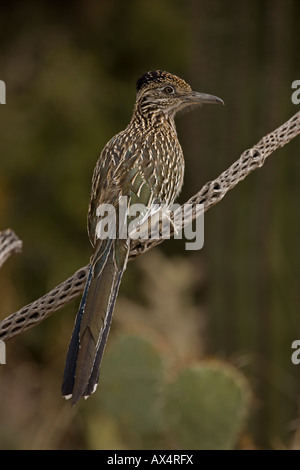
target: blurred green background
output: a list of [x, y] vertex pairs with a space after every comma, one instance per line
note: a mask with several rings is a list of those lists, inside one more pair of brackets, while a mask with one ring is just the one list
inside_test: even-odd
[[[59, 396], [65, 357], [79, 301], [74, 301], [38, 326], [7, 343], [7, 365], [0, 365], [0, 449], [25, 449], [262, 448], [300, 448], [299, 425], [300, 366], [291, 364], [291, 343], [300, 337], [300, 183], [300, 140], [299, 136], [267, 161], [205, 215], [205, 245], [200, 252], [185, 251], [183, 240], [169, 240], [130, 264], [123, 279], [97, 394], [73, 408]], [[178, 119], [178, 133], [186, 158], [185, 186], [179, 202], [183, 202], [229, 166], [247, 148], [292, 116], [300, 108], [291, 103], [291, 83], [300, 77], [299, 54], [300, 6], [299, 0], [210, 0], [176, 0], [128, 1], [106, 0], [36, 1], [0, 3], [0, 78], [7, 86], [6, 105], [0, 106], [0, 228], [12, 228], [23, 241], [23, 254], [11, 258], [0, 271], [1, 319], [42, 295], [88, 262], [91, 252], [86, 230], [86, 217], [93, 169], [103, 145], [129, 122], [135, 98], [135, 80], [150, 69], [165, 69], [186, 79], [195, 90], [220, 95], [226, 107], [204, 107]]]

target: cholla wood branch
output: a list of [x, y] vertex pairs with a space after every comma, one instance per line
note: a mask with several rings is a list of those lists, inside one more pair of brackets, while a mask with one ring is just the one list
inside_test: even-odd
[[[239, 159], [218, 177], [214, 180], [205, 184], [201, 190], [178, 209], [182, 214], [187, 205], [192, 205], [193, 209], [198, 204], [203, 204], [204, 212], [220, 201], [230, 189], [234, 187], [250, 173], [264, 164], [266, 158], [279, 148], [285, 145], [300, 133], [300, 110], [280, 127], [264, 137], [252, 148], [243, 152]], [[0, 339], [5, 341], [38, 324], [54, 312], [58, 310], [82, 293], [86, 282], [89, 264], [75, 272], [72, 276], [39, 299], [12, 314], [0, 323]], [[0, 232], [0, 267], [11, 254], [21, 250], [21, 243], [13, 233], [9, 231]], [[162, 242], [162, 238], [143, 240], [131, 240], [130, 260], [147, 251]], [[182, 223], [181, 229], [190, 222], [181, 217]], [[194, 210], [192, 220], [197, 217]], [[174, 236], [172, 228], [169, 235]]]
[[0, 233], [0, 268], [4, 264], [7, 259], [14, 253], [20, 253], [22, 250], [22, 242], [16, 235], [12, 230], [8, 229], [1, 232]]

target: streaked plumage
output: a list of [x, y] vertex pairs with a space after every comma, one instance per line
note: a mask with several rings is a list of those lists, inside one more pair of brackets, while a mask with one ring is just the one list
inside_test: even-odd
[[95, 391], [98, 382], [100, 366], [110, 326], [115, 303], [122, 276], [126, 267], [130, 247], [129, 239], [97, 239], [97, 225], [99, 221], [98, 207], [103, 204], [112, 204], [118, 213], [120, 196], [128, 196], [129, 205], [140, 203], [147, 207], [150, 213], [152, 204], [172, 204], [182, 188], [184, 172], [184, 156], [177, 136], [174, 119], [176, 113], [184, 108], [204, 102], [223, 103], [219, 98], [194, 92], [186, 82], [178, 77], [162, 71], [153, 71], [145, 74], [137, 81], [137, 96], [132, 118], [126, 129], [115, 136], [106, 144], [96, 165], [93, 176], [91, 196], [88, 214], [88, 230], [90, 241], [94, 248], [89, 276], [76, 320], [66, 362], [62, 392], [67, 398], [72, 397], [72, 404], [76, 403], [82, 396], [87, 397]]

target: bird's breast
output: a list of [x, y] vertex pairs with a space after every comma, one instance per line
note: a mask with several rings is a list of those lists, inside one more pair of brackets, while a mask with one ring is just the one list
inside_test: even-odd
[[181, 147], [175, 132], [163, 129], [152, 129], [139, 133], [131, 129], [126, 130], [113, 138], [104, 148], [98, 161], [94, 172], [88, 219], [89, 234], [93, 245], [95, 240], [95, 232], [98, 218], [97, 213], [100, 204], [111, 204], [117, 208], [120, 196], [127, 196], [131, 199], [131, 203], [141, 203], [147, 206], [157, 202], [168, 205], [172, 204], [179, 193], [183, 184], [184, 166], [184, 159]]

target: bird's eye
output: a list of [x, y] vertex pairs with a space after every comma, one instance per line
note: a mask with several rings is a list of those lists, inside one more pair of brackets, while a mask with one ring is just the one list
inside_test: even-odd
[[171, 86], [167, 86], [164, 88], [164, 92], [167, 94], [173, 94], [174, 92], [174, 88]]

